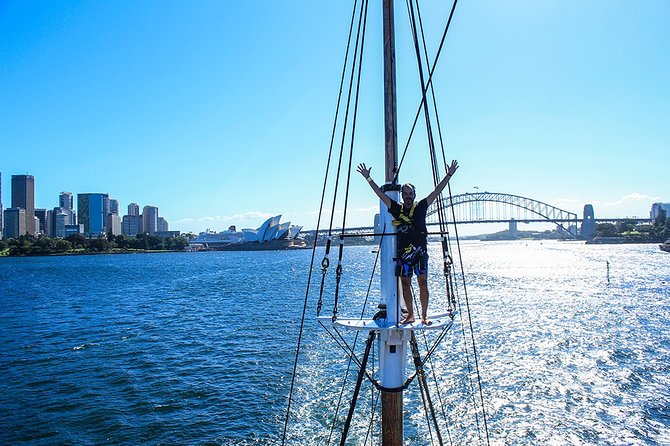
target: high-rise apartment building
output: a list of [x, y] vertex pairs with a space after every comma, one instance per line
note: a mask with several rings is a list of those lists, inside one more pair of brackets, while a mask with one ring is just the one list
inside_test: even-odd
[[153, 234], [157, 231], [158, 223], [158, 208], [153, 206], [148, 206], [148, 205], [143, 208], [142, 216], [142, 220], [143, 232]]
[[12, 175], [11, 196], [12, 197], [11, 204], [12, 208], [21, 208], [25, 210], [25, 220], [24, 224], [26, 232], [30, 234], [36, 234], [35, 221], [35, 205], [34, 182], [34, 177], [31, 175]]
[[98, 193], [85, 193], [83, 194], [77, 194], [79, 224], [83, 225], [84, 235], [88, 237], [96, 237], [107, 232], [105, 227], [107, 211], [109, 208], [109, 199], [108, 194]]

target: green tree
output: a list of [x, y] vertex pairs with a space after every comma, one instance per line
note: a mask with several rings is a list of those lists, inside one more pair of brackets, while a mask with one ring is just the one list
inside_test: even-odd
[[88, 246], [88, 250], [96, 252], [104, 252], [110, 250], [111, 246], [107, 239], [101, 236], [101, 237], [89, 241]]
[[73, 249], [77, 249], [79, 248], [86, 247], [87, 243], [87, 240], [83, 235], [79, 234], [73, 234], [66, 237], [66, 240], [70, 242], [72, 246]]
[[55, 251], [60, 253], [65, 252], [67, 252], [72, 249], [72, 246], [70, 242], [64, 239], [60, 239], [56, 241]]
[[605, 236], [605, 237], [618, 235], [617, 227], [611, 223], [597, 223], [596, 226], [596, 236]]

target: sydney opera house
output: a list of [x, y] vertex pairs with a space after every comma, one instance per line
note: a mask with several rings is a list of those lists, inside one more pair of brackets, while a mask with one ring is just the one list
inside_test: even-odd
[[201, 233], [189, 242], [192, 248], [231, 250], [273, 250], [302, 248], [306, 247], [304, 240], [297, 237], [303, 226], [291, 226], [290, 222], [280, 223], [281, 215], [267, 219], [258, 229], [244, 229], [237, 231], [235, 226], [231, 226], [227, 231], [213, 232], [208, 230]]

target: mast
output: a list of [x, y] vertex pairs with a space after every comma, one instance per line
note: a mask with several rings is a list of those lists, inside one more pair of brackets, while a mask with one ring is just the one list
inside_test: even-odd
[[[386, 307], [386, 327], [380, 331], [379, 342], [379, 360], [380, 382], [385, 389], [398, 389], [394, 391], [382, 391], [382, 445], [387, 446], [401, 446], [403, 442], [403, 397], [402, 386], [405, 380], [405, 370], [407, 341], [404, 330], [398, 328], [401, 314], [399, 302], [397, 279], [395, 275], [396, 236], [383, 237], [381, 248], [381, 308]], [[399, 189], [394, 181], [397, 163], [397, 119], [394, 20], [394, 7], [393, 0], [383, 0], [384, 91], [385, 137], [385, 184], [383, 190], [393, 201], [399, 201]], [[392, 218], [380, 200], [380, 223], [385, 233], [395, 233], [395, 228], [391, 223]]]

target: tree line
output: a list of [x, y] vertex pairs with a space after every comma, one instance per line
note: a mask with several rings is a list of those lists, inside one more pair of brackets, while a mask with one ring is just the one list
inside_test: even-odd
[[0, 241], [0, 253], [6, 252], [6, 255], [13, 256], [64, 254], [118, 252], [157, 251], [184, 251], [190, 242], [184, 237], [161, 237], [151, 234], [143, 233], [134, 237], [121, 235], [92, 238], [87, 238], [80, 234], [75, 234], [62, 238], [53, 238], [41, 235], [37, 236], [25, 235]]
[[605, 237], [624, 237], [630, 241], [649, 242], [663, 242], [670, 239], [670, 218], [667, 218], [665, 212], [661, 211], [652, 224], [639, 224], [634, 220], [622, 220], [615, 223], [601, 223], [596, 225], [596, 236]]

